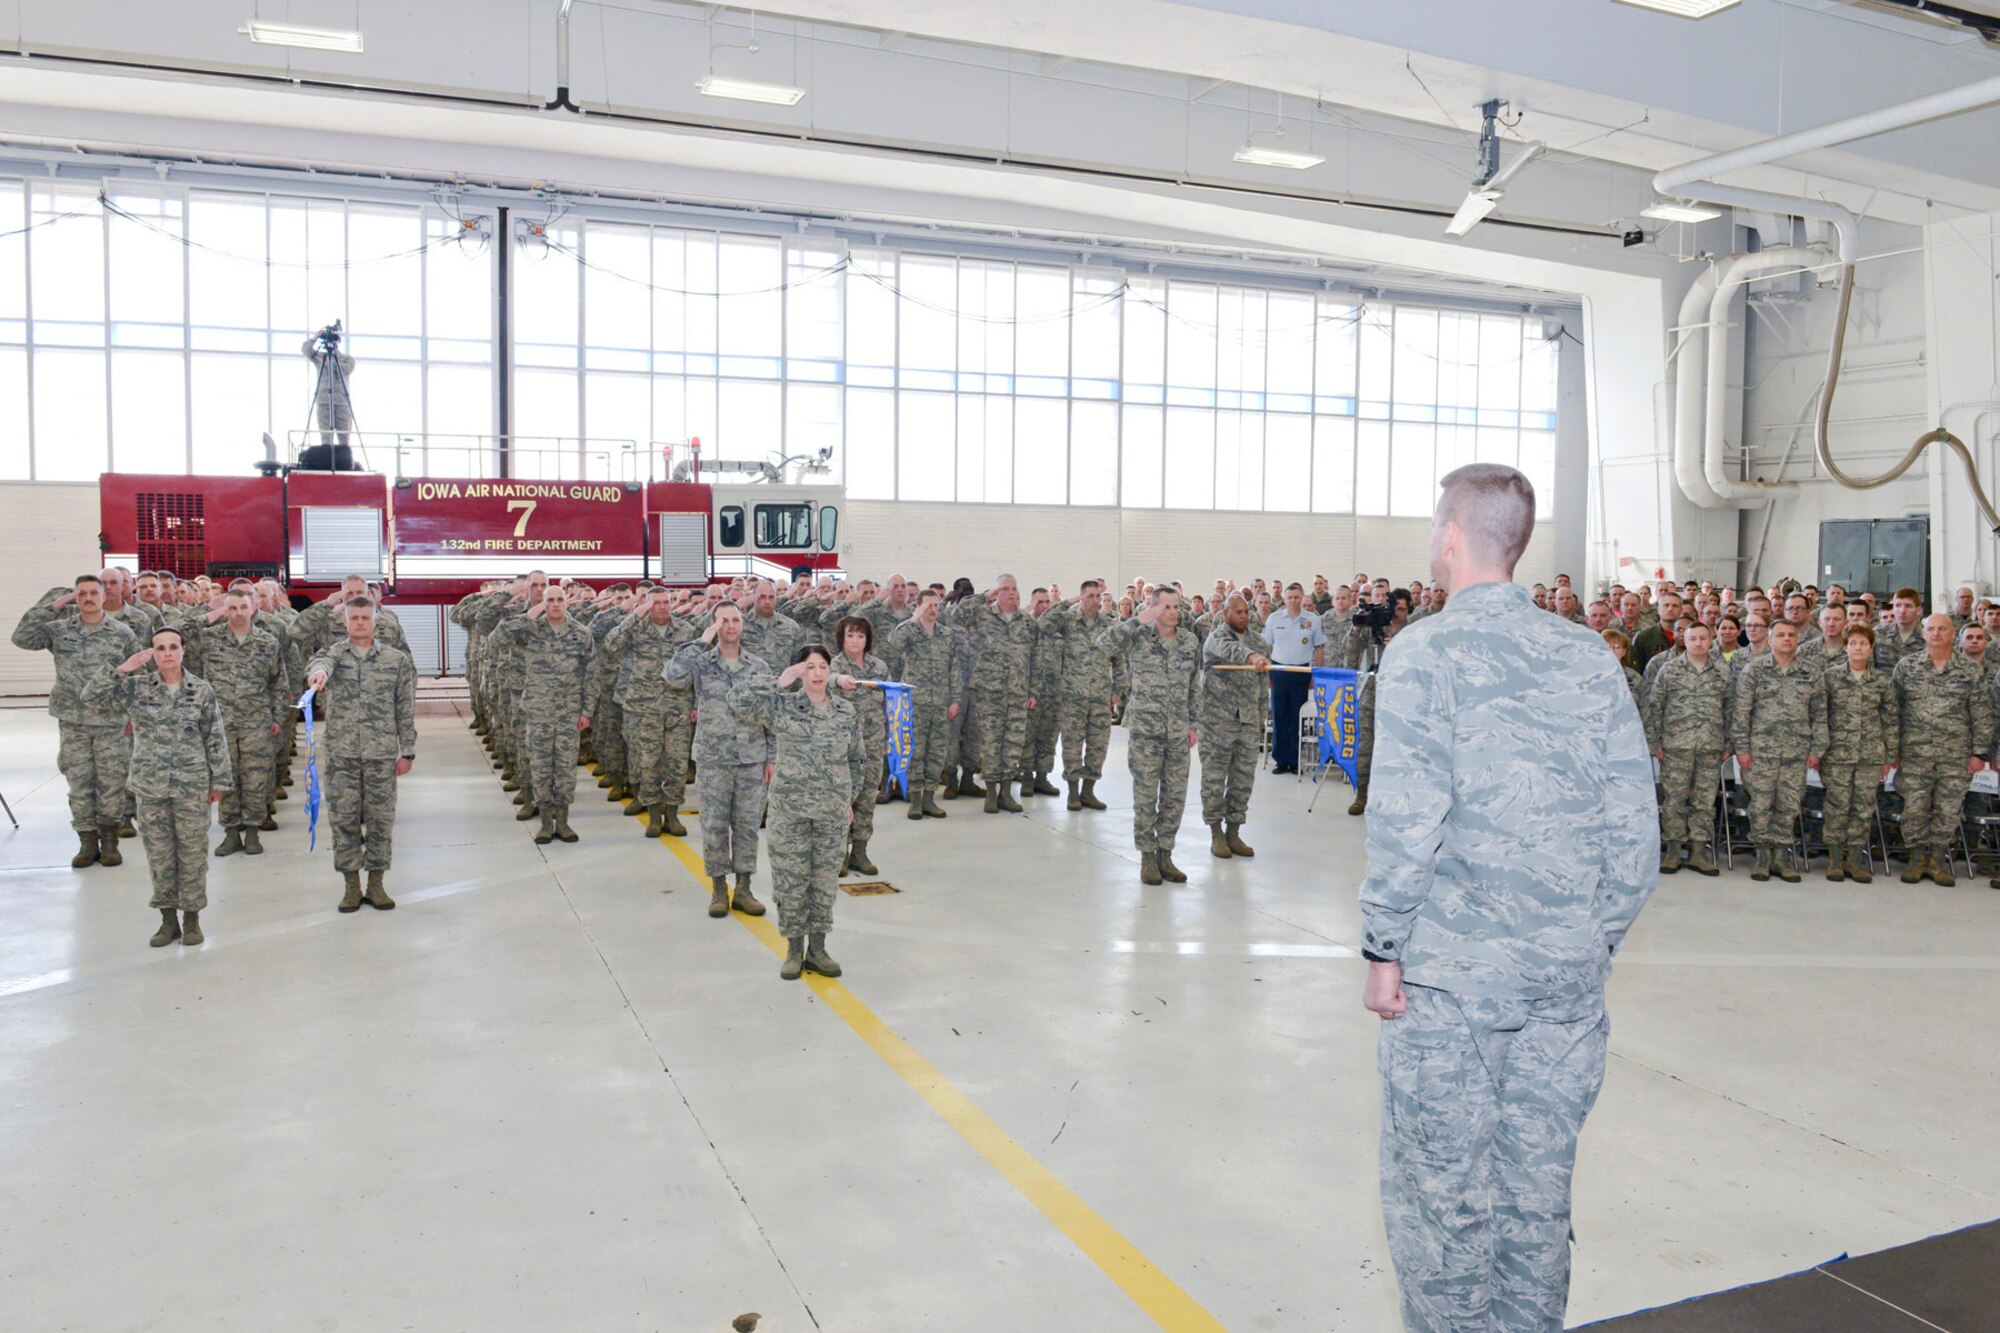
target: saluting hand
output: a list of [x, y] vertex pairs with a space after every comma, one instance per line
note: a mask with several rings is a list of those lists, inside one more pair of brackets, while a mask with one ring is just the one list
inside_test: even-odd
[[78, 597], [73, 588], [56, 599], [50, 605], [51, 610], [60, 610], [76, 602]]
[[704, 630], [700, 640], [704, 645], [713, 644], [719, 631], [720, 620], [712, 620]]
[[116, 669], [117, 674], [123, 675], [131, 673], [144, 667], [152, 662], [154, 658], [154, 650], [150, 647], [139, 650], [131, 656]]
[[777, 677], [776, 688], [783, 690], [788, 687], [803, 675], [805, 667], [805, 663], [792, 663]]

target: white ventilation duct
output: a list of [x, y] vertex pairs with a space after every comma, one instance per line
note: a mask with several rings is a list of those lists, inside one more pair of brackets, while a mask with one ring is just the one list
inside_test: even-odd
[[1706, 403], [1702, 467], [1707, 486], [1719, 497], [1718, 503], [1761, 503], [1781, 495], [1796, 494], [1796, 484], [1748, 482], [1728, 477], [1724, 459], [1727, 412], [1727, 380], [1731, 346], [1726, 319], [1738, 286], [1763, 273], [1822, 265], [1826, 258], [1820, 251], [1797, 247], [1781, 247], [1732, 257], [1718, 268], [1707, 314], [1708, 324]]

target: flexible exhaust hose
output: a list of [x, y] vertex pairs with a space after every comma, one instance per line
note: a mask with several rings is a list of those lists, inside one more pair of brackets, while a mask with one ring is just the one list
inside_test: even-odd
[[1876, 489], [1898, 479], [1915, 464], [1932, 444], [1944, 444], [1956, 453], [1967, 470], [1971, 491], [1989, 527], [2000, 534], [2000, 516], [1981, 482], [1973, 454], [1966, 442], [1941, 425], [1919, 437], [1906, 454], [1887, 471], [1872, 478], [1855, 477], [1842, 470], [1833, 460], [1830, 449], [1829, 428], [1832, 405], [1840, 371], [1855, 275], [1854, 263], [1842, 264], [1838, 310], [1832, 333], [1825, 387], [1819, 399], [1814, 432], [1815, 453], [1820, 467], [1841, 486], [1857, 490]]

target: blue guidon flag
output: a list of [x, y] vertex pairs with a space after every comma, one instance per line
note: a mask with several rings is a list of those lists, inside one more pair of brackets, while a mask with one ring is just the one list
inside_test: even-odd
[[1318, 721], [1319, 756], [1322, 767], [1330, 763], [1338, 764], [1353, 785], [1358, 785], [1358, 672], [1349, 669], [1318, 667], [1312, 671], [1313, 702]]
[[309, 826], [309, 851], [316, 850], [316, 824], [321, 802], [320, 777], [317, 768], [313, 712], [314, 690], [309, 688], [295, 705], [303, 714], [306, 743], [306, 798], [304, 807]]
[[892, 785], [907, 795], [909, 791], [908, 771], [913, 748], [914, 706], [910, 687], [906, 684], [884, 682], [880, 686], [884, 693], [887, 747], [884, 797]]

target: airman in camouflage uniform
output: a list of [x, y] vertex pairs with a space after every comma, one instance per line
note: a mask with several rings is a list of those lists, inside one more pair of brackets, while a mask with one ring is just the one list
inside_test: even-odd
[[27, 651], [51, 651], [56, 677], [49, 696], [48, 712], [58, 720], [59, 733], [58, 765], [66, 780], [72, 824], [81, 844], [71, 866], [80, 869], [92, 864], [119, 865], [123, 859], [118, 847], [121, 821], [125, 818], [131, 749], [124, 712], [114, 707], [92, 708], [80, 698], [85, 685], [103, 667], [116, 667], [141, 647], [127, 625], [103, 613], [103, 582], [97, 575], [83, 575], [72, 588], [53, 587], [22, 615], [10, 642]]
[[776, 611], [776, 588], [767, 580], [759, 580], [751, 612], [745, 616], [742, 641], [743, 650], [768, 664], [787, 665], [808, 640], [808, 633], [798, 622]]
[[[1231, 595], [1224, 604], [1223, 619], [1203, 643], [1203, 677], [1200, 710], [1202, 816], [1211, 833], [1211, 855], [1220, 858], [1254, 856], [1254, 851], [1239, 835], [1247, 819], [1251, 793], [1260, 756], [1264, 717], [1268, 702], [1269, 642], [1248, 627], [1248, 606], [1239, 595]], [[1257, 667], [1255, 671], [1215, 670], [1221, 665]]]
[[307, 681], [324, 705], [327, 727], [319, 752], [336, 869], [344, 878], [344, 894], [337, 910], [355, 912], [364, 900], [359, 872], [367, 870], [366, 902], [380, 911], [395, 908], [382, 878], [392, 862], [398, 778], [408, 772], [414, 760], [417, 739], [415, 721], [416, 672], [408, 654], [373, 641], [375, 607], [369, 597], [350, 598], [345, 614], [347, 639], [324, 650], [307, 664]]
[[601, 771], [599, 785], [607, 790], [608, 800], [625, 803], [625, 814], [649, 813], [635, 790], [636, 767], [626, 740], [624, 713], [618, 698], [619, 687], [629, 676], [631, 666], [623, 660], [623, 640], [618, 647], [609, 646], [612, 633], [629, 617], [623, 602], [591, 620], [586, 632], [604, 661], [594, 679], [585, 709], [593, 719], [590, 734], [592, 749]]
[[1031, 593], [1030, 614], [1036, 619], [1041, 645], [1035, 656], [1035, 673], [1030, 689], [1041, 705], [1029, 713], [1024, 742], [1020, 797], [1061, 794], [1048, 778], [1056, 769], [1061, 737], [1060, 699], [1064, 673], [1061, 646], [1050, 639], [1054, 627], [1045, 620], [1053, 603], [1048, 589], [1036, 589]]
[[647, 837], [687, 836], [678, 814], [684, 796], [693, 730], [691, 691], [669, 687], [663, 675], [666, 665], [676, 650], [697, 634], [690, 620], [673, 615], [665, 589], [655, 589], [641, 606], [618, 622], [603, 642], [603, 651], [620, 662], [615, 691], [624, 723], [627, 760], [635, 783], [636, 799], [648, 812]]
[[1649, 750], [1660, 758], [1661, 873], [1676, 873], [1682, 867], [1682, 843], [1691, 843], [1689, 868], [1710, 877], [1720, 874], [1712, 853], [1715, 807], [1725, 743], [1725, 719], [1732, 680], [1731, 672], [1712, 656], [1713, 632], [1699, 623], [1688, 631], [1685, 652], [1674, 654], [1662, 668], [1644, 702], [1642, 713]]
[[1874, 638], [1871, 627], [1857, 625], [1844, 636], [1847, 662], [1825, 672], [1829, 741], [1819, 769], [1824, 789], [1824, 835], [1829, 860], [1826, 878], [1836, 882], [1848, 877], [1865, 884], [1872, 881], [1866, 847], [1880, 788], [1892, 768], [1901, 735], [1900, 706], [1891, 676], [1873, 666]]
[[1102, 778], [1105, 754], [1109, 744], [1116, 690], [1117, 657], [1097, 644], [1098, 635], [1113, 622], [1105, 609], [1101, 585], [1090, 579], [1076, 601], [1056, 603], [1042, 619], [1042, 656], [1054, 664], [1055, 706], [1062, 712], [1061, 741], [1068, 810], [1108, 808], [1095, 792], [1095, 783]]
[[278, 743], [284, 716], [293, 709], [283, 648], [273, 636], [253, 624], [254, 594], [246, 587], [228, 592], [220, 620], [210, 624], [211, 613], [196, 607], [178, 624], [202, 679], [212, 687], [221, 704], [226, 725], [229, 764], [233, 779], [221, 798], [218, 815], [225, 834], [214, 854], [262, 854], [258, 825], [270, 815]]
[[1379, 1045], [1382, 1207], [1409, 1330], [1560, 1330], [1570, 1270], [1570, 1189], [1577, 1136], [1602, 1084], [1608, 1027], [1603, 991], [1613, 957], [1657, 881], [1655, 800], [1643, 726], [1614, 658], [1591, 632], [1536, 610], [1525, 590], [1505, 580], [1514, 554], [1471, 545], [1456, 505], [1496, 505], [1484, 477], [1514, 478], [1500, 498], [1518, 506], [1466, 524], [1473, 531], [1512, 530], [1511, 551], [1525, 548], [1533, 517], [1531, 491], [1514, 470], [1479, 464], [1444, 478], [1432, 565], [1451, 592], [1448, 607], [1395, 638], [1384, 655], [1377, 684], [1382, 696], [1362, 906], [1364, 955], [1371, 963], [1363, 1005], [1384, 1018]]
[[734, 908], [750, 916], [765, 914], [750, 888], [756, 866], [758, 833], [766, 796], [767, 768], [776, 759], [773, 736], [743, 722], [731, 712], [727, 701], [733, 688], [749, 677], [772, 674], [761, 658], [741, 650], [742, 613], [732, 604], [722, 604], [700, 639], [681, 645], [663, 670], [667, 685], [693, 691], [696, 716], [694, 745], [705, 871], [713, 881], [709, 916], [726, 917], [732, 905], [727, 876], [735, 873]]
[[602, 666], [588, 629], [568, 616], [568, 589], [559, 586], [550, 588], [540, 603], [521, 617], [506, 619], [494, 633], [501, 642], [518, 645], [524, 668], [524, 685], [520, 704], [525, 723], [530, 798], [517, 818], [541, 817], [535, 842], [545, 845], [556, 839], [571, 844], [579, 839], [566, 819], [575, 791], [579, 731], [592, 720], [586, 710]]
[[[527, 607], [540, 600], [541, 593], [528, 578], [516, 578], [506, 587], [489, 594], [473, 614], [473, 622], [483, 639], [490, 722], [489, 740], [496, 765], [504, 775], [503, 791], [524, 794], [526, 776], [520, 722], [520, 654], [517, 640], [496, 637], [504, 620], [523, 615]], [[526, 795], [520, 795], [517, 804], [526, 804]]]
[[476, 626], [476, 613], [485, 596], [493, 590], [489, 585], [479, 591], [469, 594], [454, 605], [449, 614], [450, 623], [459, 625], [466, 635], [465, 668], [469, 696], [472, 708], [472, 730], [483, 737], [491, 729], [482, 656], [484, 636]]
[[[369, 596], [366, 579], [357, 574], [344, 578], [341, 590], [300, 612], [290, 625], [290, 633], [302, 656], [309, 659], [317, 655], [329, 645], [338, 643], [345, 638], [342, 616], [344, 604], [352, 598]], [[376, 642], [408, 654], [408, 645], [399, 621], [392, 610], [377, 603], [376, 607]]]
[[177, 627], [163, 626], [153, 637], [153, 648], [136, 653], [117, 666], [98, 664], [81, 694], [86, 705], [102, 711], [120, 710], [130, 719], [135, 737], [128, 784], [136, 799], [136, 817], [154, 887], [150, 905], [161, 913], [162, 923], [149, 943], [160, 948], [178, 939], [192, 946], [204, 942], [197, 914], [206, 907], [209, 805], [232, 784], [224, 714], [213, 687], [182, 670], [183, 638]]
[[949, 726], [959, 709], [956, 658], [957, 631], [938, 620], [942, 601], [934, 589], [921, 591], [915, 613], [890, 634], [887, 655], [898, 678], [911, 687], [912, 731], [907, 818], [914, 820], [927, 816], [943, 818], [946, 813], [938, 806], [936, 789], [946, 756]]
[[1762, 883], [1774, 873], [1787, 883], [1799, 881], [1798, 869], [1792, 865], [1790, 847], [1806, 784], [1805, 770], [1824, 752], [1827, 738], [1821, 671], [1796, 655], [1796, 627], [1783, 620], [1770, 627], [1771, 652], [1758, 657], [1735, 676], [1725, 723], [1728, 750], [1736, 755], [1750, 799], [1750, 833], [1757, 850], [1751, 878]]
[[1922, 654], [1925, 650], [1921, 603], [1915, 590], [1906, 588], [1899, 591], [1892, 600], [1895, 617], [1895, 624], [1877, 631], [1876, 665], [1886, 672], [1892, 672], [1904, 658]]
[[1129, 622], [1115, 623], [1100, 631], [1097, 645], [1130, 661], [1132, 693], [1127, 703], [1128, 759], [1134, 786], [1134, 842], [1141, 854], [1141, 883], [1185, 882], [1186, 876], [1171, 859], [1185, 805], [1191, 753], [1197, 739], [1196, 719], [1200, 702], [1202, 648], [1190, 630], [1178, 628], [1178, 595], [1171, 587], [1155, 588], [1145, 609]]
[[1939, 885], [1952, 886], [1951, 855], [1958, 838], [1964, 801], [1971, 775], [1994, 753], [1994, 715], [1992, 696], [1976, 666], [1953, 650], [1950, 617], [1936, 613], [1922, 624], [1928, 650], [1902, 659], [1892, 673], [1902, 723], [1896, 789], [1903, 798], [1902, 833], [1909, 861], [1902, 881], [1916, 884], [1926, 873]]
[[[828, 673], [823, 647], [776, 678], [760, 672], [737, 673], [727, 703], [738, 724], [764, 736], [773, 747], [769, 840], [774, 897], [778, 907], [780, 932], [788, 939], [788, 954], [779, 974], [786, 980], [797, 980], [806, 967], [831, 978], [841, 975], [841, 969], [824, 950], [825, 935], [830, 931], [838, 877], [844, 868], [852, 805], [869, 780], [869, 758], [858, 710], [870, 706], [827, 691]], [[804, 688], [789, 689], [798, 680]]]
[[949, 800], [961, 795], [983, 797], [985, 793], [974, 776], [979, 768], [978, 728], [974, 718], [974, 699], [971, 685], [976, 654], [974, 635], [950, 619], [958, 609], [954, 604], [949, 610], [941, 609], [947, 627], [953, 630], [953, 698], [958, 706], [956, 716], [948, 718], [943, 798]]
[[[873, 836], [876, 805], [885, 788], [887, 739], [886, 698], [879, 686], [836, 686], [834, 692], [853, 705], [867, 758], [864, 788], [857, 793], [853, 802], [848, 854], [841, 873], [878, 874], [878, 867], [869, 859], [867, 845]], [[835, 674], [859, 680], [885, 680], [894, 679], [885, 660], [871, 651], [873, 624], [857, 614], [837, 622], [832, 637], [839, 642], [829, 645]]]
[[1040, 624], [1021, 603], [1018, 584], [1012, 575], [1004, 574], [987, 594], [964, 597], [953, 610], [953, 622], [972, 636], [972, 669], [973, 723], [979, 728], [977, 739], [981, 775], [986, 779], [985, 812], [1021, 811], [1012, 794], [1012, 783], [1023, 774], [1030, 713], [1040, 702], [1034, 693]]

